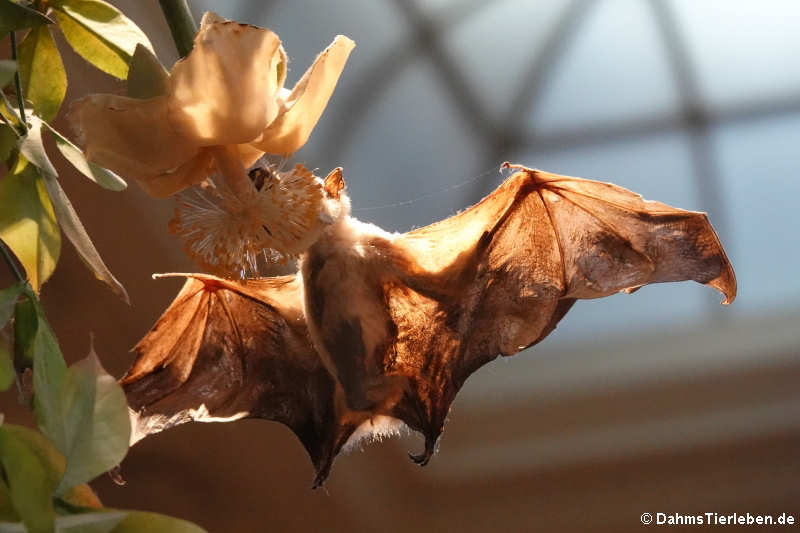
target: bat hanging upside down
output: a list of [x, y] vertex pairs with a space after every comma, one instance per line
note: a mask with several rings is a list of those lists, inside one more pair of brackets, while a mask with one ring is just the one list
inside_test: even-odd
[[301, 257], [297, 275], [233, 281], [202, 274], [190, 274], [178, 296], [135, 349], [138, 357], [122, 382], [135, 415], [134, 440], [188, 421], [223, 421], [252, 416], [280, 422], [292, 429], [307, 450], [316, 470], [315, 488], [325, 481], [337, 452], [361, 438], [391, 433], [403, 425], [425, 436], [424, 452], [410, 457], [423, 466], [431, 458], [455, 394], [473, 372], [499, 355], [510, 356], [543, 340], [578, 300], [602, 297], [651, 283], [693, 280], [721, 290], [728, 305], [736, 296], [734, 272], [706, 215], [643, 200], [639, 195], [611, 184], [557, 175], [515, 166], [516, 172], [477, 205], [443, 221], [403, 234], [392, 234], [352, 218], [340, 168], [324, 180], [323, 214], [330, 224]]

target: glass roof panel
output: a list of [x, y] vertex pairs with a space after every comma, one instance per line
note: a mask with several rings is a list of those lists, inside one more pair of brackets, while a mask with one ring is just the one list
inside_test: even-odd
[[800, 92], [800, 63], [797, 56], [800, 45], [800, 2], [793, 0], [773, 0], [769, 2], [755, 2], [751, 0], [672, 0], [682, 36], [686, 41], [692, 56], [692, 65], [700, 81], [705, 98], [714, 107]]
[[724, 199], [729, 207], [731, 231], [725, 243], [739, 279], [739, 297], [732, 310], [743, 313], [763, 312], [771, 308], [785, 308], [800, 301], [800, 217], [798, 207], [800, 192], [798, 138], [796, 132], [800, 131], [800, 115], [795, 115], [717, 128], [714, 132], [717, 156], [725, 177]]
[[[357, 127], [348, 149], [339, 154], [339, 164], [345, 168], [345, 177], [350, 188], [355, 215], [364, 220], [372, 221], [390, 230], [405, 230], [424, 225], [449, 215], [471, 203], [458, 194], [442, 194], [442, 188], [465, 179], [479, 166], [480, 150], [466, 123], [445, 95], [429, 63], [423, 60], [417, 60], [397, 76], [366, 115], [347, 127]], [[375, 209], [382, 205], [401, 203], [401, 205]], [[407, 200], [418, 199], [407, 205]]]
[[537, 133], [600, 123], [615, 122], [669, 113], [677, 109], [678, 102], [675, 82], [669, 70], [663, 45], [655, 31], [654, 16], [647, 3], [639, 0], [603, 0], [589, 5], [574, 35], [563, 36], [572, 40], [555, 66], [542, 98], [529, 118]]
[[[443, 35], [443, 41], [448, 53], [457, 60], [459, 66], [483, 104], [496, 116], [507, 114], [516, 94], [520, 90], [529, 69], [540, 59], [544, 43], [548, 38], [550, 30], [565, 13], [569, 3], [564, 0], [544, 2], [531, 2], [527, 0], [507, 0], [487, 3]], [[515, 13], [509, 18], [508, 13]]]
[[230, 1], [222, 3], [209, 0], [197, 0], [192, 2], [194, 13], [213, 10], [230, 19], [240, 20], [271, 29], [279, 35], [290, 58], [290, 67], [287, 84], [291, 85], [299, 78], [321, 50], [330, 43], [337, 34], [347, 35], [358, 44], [348, 63], [348, 75], [356, 78], [359, 74], [359, 70], [400, 44], [407, 33], [407, 26], [390, 3], [381, 1], [338, 0], [334, 2], [326, 0], [300, 0], [269, 2]]

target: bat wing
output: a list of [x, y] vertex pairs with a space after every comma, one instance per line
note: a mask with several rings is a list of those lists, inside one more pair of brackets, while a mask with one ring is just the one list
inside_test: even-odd
[[423, 463], [430, 457], [455, 394], [470, 374], [499, 355], [511, 355], [536, 343], [551, 332], [577, 299], [598, 298], [622, 291], [630, 292], [649, 283], [694, 280], [724, 292], [726, 305], [736, 297], [735, 275], [717, 236], [705, 214], [677, 209], [662, 203], [646, 201], [633, 192], [611, 184], [570, 177], [519, 167], [519, 171], [481, 202], [449, 219], [405, 234], [394, 241], [405, 273], [397, 283], [385, 283], [384, 292], [398, 336], [384, 358], [386, 373], [408, 376], [410, 385], [404, 399], [395, 406], [392, 413], [426, 436], [426, 452], [415, 459]]
[[180, 293], [150, 331], [134, 349], [138, 358], [121, 382], [131, 407], [136, 413], [133, 440], [190, 421], [215, 422], [254, 416], [287, 424], [305, 446], [317, 471], [315, 486], [320, 485], [327, 476], [334, 457], [362, 420], [336, 400], [338, 386], [319, 358], [309, 340], [302, 307], [300, 282], [293, 276], [234, 282], [199, 274], [190, 274]]

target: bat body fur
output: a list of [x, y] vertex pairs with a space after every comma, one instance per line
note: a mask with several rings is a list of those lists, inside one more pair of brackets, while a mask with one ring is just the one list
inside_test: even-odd
[[453, 398], [470, 374], [499, 355], [512, 355], [544, 339], [578, 299], [596, 298], [658, 282], [692, 280], [715, 287], [726, 295], [725, 304], [734, 299], [737, 283], [725, 253], [705, 215], [642, 200], [640, 196], [614, 185], [518, 167], [518, 171], [478, 204], [446, 220], [405, 234], [392, 234], [352, 218], [340, 170], [326, 177], [323, 218], [329, 225], [303, 255], [297, 275], [236, 281], [191, 273], [181, 293], [135, 349], [139, 357], [122, 381], [134, 412], [136, 438], [191, 420], [212, 421], [248, 416], [280, 421], [290, 427], [306, 447], [317, 472], [315, 486], [325, 481], [337, 452], [361, 440], [393, 434], [405, 426], [425, 436], [424, 452], [411, 458], [422, 465], [432, 457]]

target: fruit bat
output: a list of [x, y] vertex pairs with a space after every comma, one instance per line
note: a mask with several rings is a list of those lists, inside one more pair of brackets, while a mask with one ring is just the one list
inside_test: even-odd
[[304, 445], [316, 469], [315, 488], [323, 483], [339, 450], [362, 438], [380, 436], [405, 426], [425, 436], [424, 450], [410, 459], [424, 466], [433, 454], [453, 398], [471, 374], [500, 355], [510, 356], [546, 338], [578, 299], [599, 298], [652, 283], [691, 280], [719, 289], [726, 305], [735, 299], [736, 283], [733, 270], [706, 215], [650, 201], [619, 186], [514, 166], [515, 172], [501, 186], [477, 204], [445, 220], [402, 234], [392, 234], [352, 218], [340, 168], [324, 179], [323, 214], [328, 224], [317, 241], [301, 256], [296, 275], [234, 281], [203, 274], [185, 274], [187, 281], [171, 305], [134, 349], [138, 357], [122, 382], [135, 419], [133, 440], [190, 421], [227, 421], [248, 416], [285, 423]]

